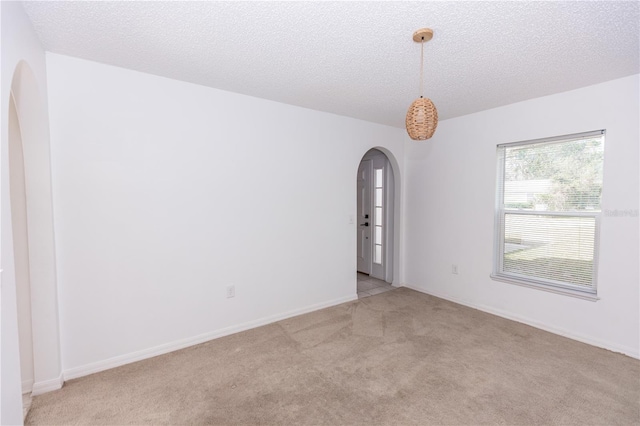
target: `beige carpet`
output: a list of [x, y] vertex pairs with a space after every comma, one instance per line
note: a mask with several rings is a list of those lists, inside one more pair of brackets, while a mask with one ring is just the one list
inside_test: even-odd
[[116, 424], [321, 425], [376, 424], [384, 425], [569, 424], [627, 425], [640, 423], [640, 361], [403, 288], [311, 313], [158, 357], [67, 382], [62, 390], [35, 397], [26, 424]]

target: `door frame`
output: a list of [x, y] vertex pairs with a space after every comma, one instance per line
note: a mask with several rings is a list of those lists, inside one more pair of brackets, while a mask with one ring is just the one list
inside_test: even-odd
[[[357, 187], [356, 231], [357, 235], [356, 246], [357, 255], [356, 266], [357, 272], [370, 275], [372, 271], [372, 253], [373, 255], [371, 234], [373, 218], [372, 217], [372, 184], [373, 163], [372, 159], [363, 158], [358, 166]], [[361, 189], [361, 176], [363, 186]], [[368, 240], [366, 244], [364, 244], [364, 240]], [[362, 248], [363, 244], [367, 247]]]
[[[398, 211], [400, 204], [396, 194], [399, 183], [396, 179], [397, 164], [391, 153], [384, 148], [376, 147], [367, 151], [361, 158], [357, 168], [359, 171], [361, 162], [371, 160], [371, 184], [370, 211], [372, 212], [371, 223], [374, 224], [373, 212], [374, 208], [374, 172], [376, 168], [383, 168], [383, 226], [382, 263], [380, 268], [375, 268], [373, 252], [375, 243], [372, 239], [370, 246], [372, 252], [369, 257], [370, 261], [370, 276], [392, 283], [398, 283], [399, 279], [395, 272], [399, 270], [398, 266], [399, 252], [399, 236], [396, 230], [400, 229], [396, 222], [399, 217]], [[356, 229], [356, 238], [360, 238], [359, 229]], [[356, 257], [358, 256], [357, 252], [358, 240], [356, 239]], [[373, 239], [373, 226], [371, 234]]]

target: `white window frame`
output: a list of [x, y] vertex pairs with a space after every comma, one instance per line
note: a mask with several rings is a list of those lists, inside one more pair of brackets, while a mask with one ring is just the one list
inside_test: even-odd
[[[494, 254], [493, 271], [490, 277], [495, 280], [571, 296], [593, 301], [598, 300], [597, 293], [597, 284], [599, 247], [600, 221], [602, 210], [593, 212], [585, 211], [567, 212], [545, 211], [533, 211], [518, 209], [504, 208], [504, 182], [505, 166], [504, 155], [501, 155], [505, 148], [544, 143], [561, 143], [596, 136], [605, 136], [605, 129], [596, 131], [532, 140], [497, 145], [496, 151], [497, 155], [496, 192], [494, 215], [495, 222], [494, 227]], [[511, 272], [503, 272], [504, 248], [504, 242], [505, 234], [504, 230], [506, 214], [530, 215], [556, 217], [560, 216], [571, 217], [593, 217], [595, 221], [593, 268], [592, 275], [592, 287], [587, 287], [541, 278], [535, 278]]]

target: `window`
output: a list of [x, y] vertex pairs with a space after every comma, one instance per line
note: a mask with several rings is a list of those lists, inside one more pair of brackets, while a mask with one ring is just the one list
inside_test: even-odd
[[377, 264], [382, 264], [382, 254], [383, 240], [382, 236], [383, 228], [382, 224], [383, 206], [383, 169], [377, 168], [374, 171], [374, 209], [375, 207], [374, 216], [374, 257], [373, 262]]
[[601, 198], [603, 178], [604, 130], [594, 132], [509, 144], [497, 145], [497, 189], [496, 193], [494, 269], [492, 277], [515, 283], [539, 287], [553, 291], [577, 295], [581, 297], [595, 298], [599, 223], [601, 211]]

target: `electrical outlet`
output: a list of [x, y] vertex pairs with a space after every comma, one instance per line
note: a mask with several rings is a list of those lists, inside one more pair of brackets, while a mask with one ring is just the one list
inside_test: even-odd
[[458, 266], [456, 264], [452, 264], [452, 274], [458, 274]]
[[231, 298], [235, 297], [235, 285], [231, 285], [226, 287], [226, 296], [227, 298]]

